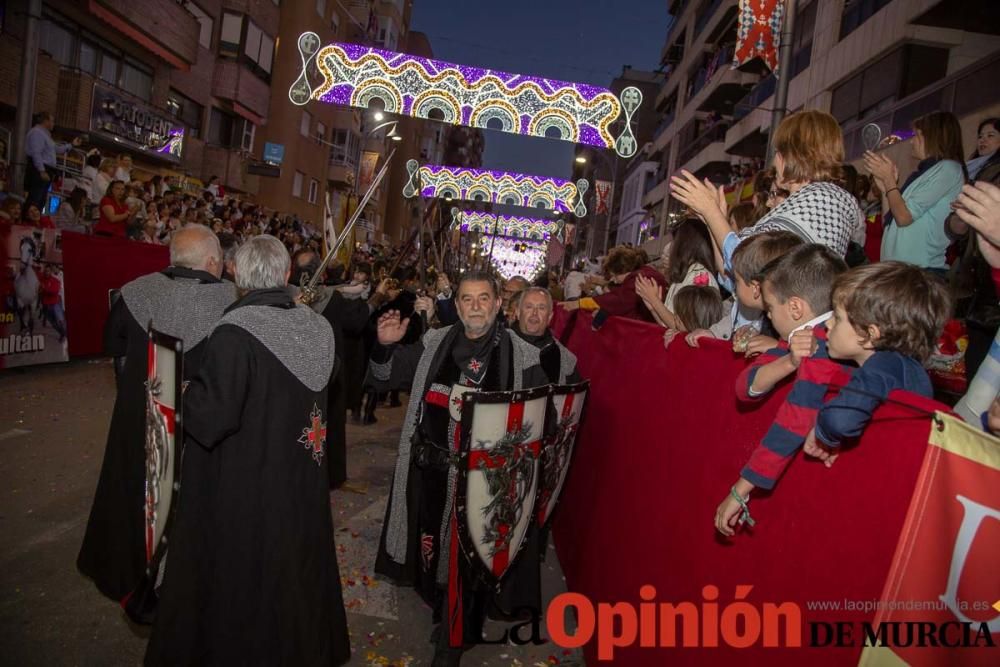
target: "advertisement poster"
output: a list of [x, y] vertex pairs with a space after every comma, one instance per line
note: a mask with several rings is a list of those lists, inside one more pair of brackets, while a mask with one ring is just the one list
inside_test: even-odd
[[25, 226], [0, 225], [0, 246], [5, 252], [0, 292], [3, 296], [0, 311], [0, 368], [5, 368], [68, 361], [68, 354], [60, 230], [42, 229]]

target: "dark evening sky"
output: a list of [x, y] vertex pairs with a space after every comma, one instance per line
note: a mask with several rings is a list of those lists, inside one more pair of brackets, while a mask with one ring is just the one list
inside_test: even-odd
[[[411, 29], [427, 33], [436, 58], [446, 61], [607, 87], [626, 63], [637, 69], [653, 70], [657, 65], [668, 25], [667, 0], [414, 0]], [[486, 131], [485, 168], [568, 178], [572, 169], [573, 143]]]

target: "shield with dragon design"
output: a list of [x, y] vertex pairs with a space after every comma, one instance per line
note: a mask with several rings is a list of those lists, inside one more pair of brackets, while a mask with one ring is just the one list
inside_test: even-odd
[[462, 412], [462, 436], [456, 500], [457, 526], [461, 546], [469, 561], [485, 581], [495, 583], [502, 579], [523, 545], [534, 516], [540, 470], [539, 458], [542, 447], [550, 389], [546, 386], [529, 390], [505, 392], [476, 392], [465, 394]]
[[145, 444], [146, 464], [145, 495], [145, 542], [148, 567], [155, 571], [166, 547], [166, 534], [179, 482], [180, 470], [183, 361], [183, 344], [180, 340], [149, 328], [148, 337], [148, 370], [146, 386], [146, 440]]
[[589, 389], [589, 380], [571, 385], [552, 385], [551, 412], [554, 417], [555, 426], [545, 438], [541, 458], [541, 476], [538, 488], [538, 498], [536, 502], [536, 513], [538, 525], [542, 528], [549, 523], [564, 485], [572, 459]]

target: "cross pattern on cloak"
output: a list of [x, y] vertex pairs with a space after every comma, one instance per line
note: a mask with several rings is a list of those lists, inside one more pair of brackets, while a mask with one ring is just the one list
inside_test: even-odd
[[323, 452], [323, 445], [325, 442], [327, 431], [326, 425], [322, 420], [322, 413], [315, 404], [310, 415], [310, 426], [305, 427], [298, 441], [304, 445], [306, 449], [310, 449], [314, 460], [316, 460], [317, 464], [321, 463]]

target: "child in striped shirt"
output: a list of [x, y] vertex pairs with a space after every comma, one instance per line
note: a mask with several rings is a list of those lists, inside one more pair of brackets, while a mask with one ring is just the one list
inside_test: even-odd
[[[764, 396], [787, 377], [796, 376], [794, 385], [778, 412], [773, 423], [741, 472], [741, 476], [718, 508], [715, 519], [716, 528], [726, 536], [734, 535], [734, 528], [750, 515], [745, 508], [751, 491], [758, 486], [770, 490], [804, 442], [830, 385], [841, 386], [849, 379], [850, 368], [830, 359], [827, 352], [825, 322], [832, 314], [831, 293], [835, 278], [847, 270], [844, 260], [824, 245], [811, 244], [798, 247], [766, 268], [761, 290], [766, 313], [782, 340], [779, 346], [761, 355], [737, 380], [737, 393], [743, 400], [755, 400]], [[811, 363], [802, 363], [807, 356]]]

